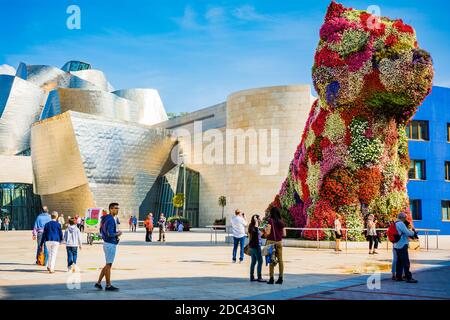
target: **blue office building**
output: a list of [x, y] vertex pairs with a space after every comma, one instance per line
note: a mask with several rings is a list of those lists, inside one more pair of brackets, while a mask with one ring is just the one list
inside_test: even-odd
[[411, 210], [416, 228], [427, 228], [440, 229], [442, 234], [450, 235], [450, 108], [450, 88], [439, 87], [435, 86], [408, 126], [407, 133], [409, 140], [409, 150], [411, 162], [409, 173], [408, 193], [410, 198]]

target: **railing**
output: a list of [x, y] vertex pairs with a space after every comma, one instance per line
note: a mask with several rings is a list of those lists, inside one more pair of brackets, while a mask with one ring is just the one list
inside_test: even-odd
[[217, 232], [218, 230], [222, 230], [226, 232], [224, 233], [227, 233], [228, 226], [222, 225], [210, 225], [205, 227], [210, 229], [210, 241], [212, 244], [213, 240], [213, 233], [215, 236], [215, 244], [217, 244]]
[[[316, 231], [316, 235], [317, 249], [320, 249], [320, 237], [319, 235], [320, 231], [330, 231], [334, 232], [336, 230], [333, 228], [294, 228], [288, 227], [284, 230], [305, 231]], [[414, 229], [418, 232], [425, 232], [425, 242], [426, 250], [429, 251], [429, 237], [430, 233], [436, 233], [436, 249], [439, 249], [439, 235], [440, 229]], [[352, 229], [342, 228], [343, 233], [345, 233], [345, 249], [347, 253], [348, 247], [348, 232], [358, 232], [362, 233], [362, 232], [367, 230], [367, 228], [361, 229]], [[386, 249], [389, 250], [389, 242], [387, 239], [386, 244]], [[387, 231], [388, 229], [379, 228], [381, 229], [375, 229], [378, 231]]]
[[[429, 239], [430, 233], [435, 233], [436, 241], [436, 249], [439, 249], [439, 237], [440, 229], [428, 229], [422, 228], [420, 229], [414, 229], [419, 233], [423, 232], [425, 236], [425, 245], [427, 252], [429, 249]], [[316, 231], [316, 235], [317, 249], [320, 249], [320, 241], [321, 243], [320, 235], [320, 231], [329, 231], [333, 232], [336, 230], [333, 228], [298, 228], [288, 227], [284, 230], [303, 231]], [[217, 234], [219, 230], [229, 234], [229, 226], [219, 225], [210, 225], [205, 227], [210, 229], [210, 242], [213, 243], [213, 235], [214, 237], [214, 243], [217, 244]], [[360, 229], [353, 228], [355, 229], [342, 228], [343, 234], [345, 237], [345, 251], [348, 252], [348, 232], [357, 232], [361, 233], [368, 228]], [[389, 246], [390, 242], [386, 238], [386, 250], [389, 250]], [[384, 232], [389, 229], [384, 228], [380, 228], [375, 230]]]

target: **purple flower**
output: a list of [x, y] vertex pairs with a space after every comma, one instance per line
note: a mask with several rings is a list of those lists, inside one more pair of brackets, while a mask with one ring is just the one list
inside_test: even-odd
[[326, 91], [326, 95], [327, 103], [333, 106], [334, 108], [336, 105], [336, 100], [338, 97], [340, 86], [339, 82], [335, 81], [333, 82], [331, 82], [327, 87]]

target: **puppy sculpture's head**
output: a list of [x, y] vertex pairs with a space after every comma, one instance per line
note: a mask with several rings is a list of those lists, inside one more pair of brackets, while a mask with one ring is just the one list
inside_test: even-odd
[[400, 121], [408, 121], [431, 90], [433, 75], [432, 59], [428, 53], [418, 47], [414, 29], [400, 20], [392, 20], [388, 18], [374, 16], [365, 11], [346, 8], [332, 1], [328, 9], [324, 23], [320, 31], [320, 40], [316, 53], [312, 75], [314, 84], [322, 105], [332, 108], [346, 109], [351, 108], [367, 108], [384, 115], [396, 118]]

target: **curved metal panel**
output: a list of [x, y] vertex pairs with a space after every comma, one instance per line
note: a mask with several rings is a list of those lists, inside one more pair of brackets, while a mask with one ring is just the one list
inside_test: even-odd
[[61, 113], [61, 109], [59, 99], [59, 95], [57, 90], [52, 90], [48, 95], [47, 101], [43, 109], [39, 121], [49, 118], [50, 118]]
[[0, 155], [14, 155], [29, 148], [30, 144], [30, 128], [33, 123], [38, 120], [41, 111], [40, 102], [43, 96], [44, 92], [39, 88], [29, 82], [17, 77], [7, 76], [0, 76], [0, 82], [13, 83], [9, 86], [1, 87], [0, 96], [0, 101], [5, 102], [0, 119]]
[[139, 108], [138, 122], [142, 124], [152, 125], [168, 120], [167, 115], [160, 97], [158, 91], [154, 89], [125, 89], [123, 90], [119, 90], [112, 92], [116, 95], [133, 101], [138, 104]]
[[11, 91], [14, 80], [14, 76], [6, 75], [0, 75], [0, 119], [6, 107], [7, 102]]
[[46, 118], [46, 115], [50, 116], [59, 109], [59, 113], [63, 113], [67, 111], [74, 111], [105, 117], [111, 119], [123, 120], [133, 122], [138, 122], [138, 112], [139, 110], [137, 104], [132, 101], [122, 98], [108, 92], [97, 90], [85, 90], [75, 89], [61, 88], [52, 92], [47, 105], [46, 106], [46, 113], [42, 115], [42, 119]]
[[33, 179], [32, 168], [31, 157], [27, 156], [0, 156], [0, 162], [1, 166], [0, 175], [0, 183], [19, 183], [32, 184]]
[[34, 124], [31, 130], [31, 154], [33, 167], [34, 181], [34, 191], [36, 194], [45, 195], [66, 191], [80, 186], [87, 183], [87, 179], [84, 173], [84, 169], [69, 113], [65, 113]]
[[59, 88], [71, 88], [94, 89], [99, 89], [92, 83], [77, 77], [56, 67], [41, 65], [26, 65], [27, 73], [27, 80], [36, 85], [40, 87], [46, 91], [50, 91]]
[[47, 195], [41, 195], [41, 200], [42, 204], [48, 206], [50, 210], [56, 210], [60, 213], [62, 213], [66, 216], [72, 216], [78, 215], [83, 216], [88, 208], [91, 208], [96, 206], [91, 192], [87, 183], [83, 185], [60, 193], [51, 194]]
[[[55, 204], [62, 195], [67, 208], [79, 206], [78, 201], [90, 206], [97, 206], [106, 207], [112, 200], [121, 203], [122, 214], [138, 213], [141, 205], [159, 174], [174, 144], [169, 131], [162, 129], [154, 129], [144, 126], [122, 121], [110, 120], [82, 113], [70, 111], [38, 123], [32, 127], [32, 155], [36, 192], [42, 196], [43, 202], [50, 201]], [[91, 195], [93, 200], [85, 202]], [[84, 187], [87, 183], [88, 189]]]
[[[88, 69], [90, 70], [72, 71], [71, 74], [72, 74], [80, 79], [82, 79], [91, 83], [95, 85], [98, 89], [109, 92], [114, 90], [112, 86], [108, 81], [105, 75], [102, 71], [93, 69]], [[72, 88], [76, 88], [78, 86], [71, 86]]]

